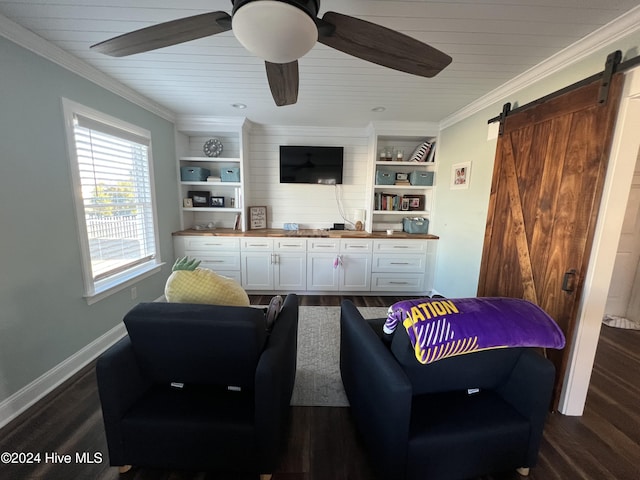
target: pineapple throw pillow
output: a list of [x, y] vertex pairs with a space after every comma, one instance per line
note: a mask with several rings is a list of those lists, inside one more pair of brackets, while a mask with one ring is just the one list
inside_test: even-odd
[[238, 306], [250, 306], [250, 301], [247, 294], [241, 286], [233, 279], [219, 275], [209, 269], [199, 267], [200, 261], [195, 259], [191, 260], [187, 257], [177, 259], [172, 269], [172, 273], [167, 280], [165, 287], [165, 297], [168, 302]]

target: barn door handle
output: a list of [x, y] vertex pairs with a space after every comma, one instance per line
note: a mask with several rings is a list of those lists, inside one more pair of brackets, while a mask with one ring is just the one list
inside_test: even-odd
[[575, 276], [577, 272], [576, 269], [569, 269], [564, 275], [562, 287], [562, 290], [566, 292], [572, 293], [574, 291], [573, 286], [569, 287], [570, 279]]

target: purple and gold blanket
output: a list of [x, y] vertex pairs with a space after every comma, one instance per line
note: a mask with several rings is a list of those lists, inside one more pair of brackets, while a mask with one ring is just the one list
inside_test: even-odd
[[418, 361], [427, 364], [445, 358], [481, 350], [510, 347], [539, 347], [561, 349], [565, 344], [565, 338], [559, 327], [552, 318], [537, 305], [521, 299], [495, 297], [497, 298], [465, 298], [461, 299], [425, 298], [397, 302], [389, 308], [388, 315], [384, 328], [385, 333], [391, 334], [400, 323], [405, 327]]

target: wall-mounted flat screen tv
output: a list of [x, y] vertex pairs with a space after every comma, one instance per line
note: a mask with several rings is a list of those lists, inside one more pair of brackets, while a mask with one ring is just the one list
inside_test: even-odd
[[327, 185], [342, 184], [343, 176], [343, 147], [333, 146], [280, 146], [280, 183], [329, 184]]

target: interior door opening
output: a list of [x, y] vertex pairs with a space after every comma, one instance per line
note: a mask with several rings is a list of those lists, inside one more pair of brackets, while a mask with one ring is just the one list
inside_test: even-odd
[[627, 204], [615, 262], [605, 309], [604, 323], [623, 328], [640, 328], [640, 152], [639, 150], [630, 192]]

